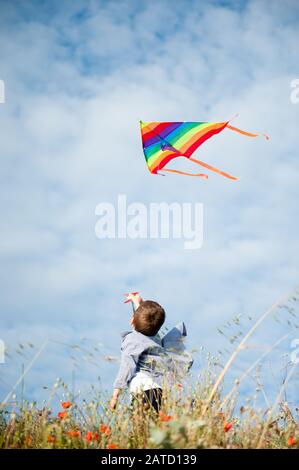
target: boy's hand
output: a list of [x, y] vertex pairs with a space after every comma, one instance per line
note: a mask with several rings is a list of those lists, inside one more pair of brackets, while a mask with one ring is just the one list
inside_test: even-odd
[[111, 410], [113, 410], [115, 409], [117, 404], [118, 398], [120, 391], [120, 389], [116, 389], [118, 388], [114, 389], [112, 397], [110, 401], [110, 402], [109, 406]]
[[126, 301], [125, 299], [124, 303], [132, 302], [136, 310], [140, 305], [140, 304], [142, 301], [142, 299], [138, 292], [131, 292], [133, 293], [128, 293], [124, 294], [126, 297]]
[[109, 406], [111, 410], [115, 410], [117, 403], [118, 399], [113, 397], [112, 398], [110, 401]]

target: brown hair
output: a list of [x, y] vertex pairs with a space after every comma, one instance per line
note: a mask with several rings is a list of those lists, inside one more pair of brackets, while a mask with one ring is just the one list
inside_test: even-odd
[[135, 330], [147, 336], [152, 336], [156, 335], [163, 324], [165, 320], [165, 311], [157, 302], [149, 300], [145, 300], [147, 301], [142, 301], [140, 305], [136, 310], [133, 315], [133, 321]]

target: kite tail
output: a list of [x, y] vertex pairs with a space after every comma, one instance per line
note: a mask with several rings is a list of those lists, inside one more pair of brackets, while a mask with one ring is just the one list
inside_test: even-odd
[[201, 177], [207, 179], [208, 179], [208, 175], [200, 173], [196, 174], [189, 173], [177, 170], [172, 169], [168, 169], [164, 168], [160, 171], [163, 171], [175, 173], [188, 176]]
[[251, 133], [247, 132], [235, 127], [228, 124], [229, 125], [225, 126], [231, 130], [232, 130], [241, 134], [250, 137], [254, 137], [263, 136], [267, 139], [265, 140], [269, 140], [269, 136], [267, 134], [255, 133]]
[[238, 180], [238, 178], [231, 175], [216, 168], [204, 162], [189, 157], [188, 156], [189, 160], [202, 166], [223, 176], [230, 179], [234, 180]]

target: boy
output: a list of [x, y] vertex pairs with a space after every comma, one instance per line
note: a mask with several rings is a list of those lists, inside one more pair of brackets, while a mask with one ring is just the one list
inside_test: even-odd
[[122, 334], [121, 360], [118, 374], [114, 384], [114, 389], [110, 404], [110, 408], [115, 409], [121, 390], [129, 387], [132, 398], [142, 396], [142, 401], [149, 403], [158, 412], [161, 406], [163, 381], [166, 380], [166, 374], [170, 372], [172, 380], [178, 372], [177, 364], [180, 372], [189, 370], [193, 362], [191, 355], [185, 351], [182, 341], [187, 334], [184, 322], [178, 325], [161, 338], [158, 333], [165, 320], [165, 311], [158, 303], [150, 300], [143, 301], [137, 292], [127, 295], [127, 301], [132, 301], [134, 308], [134, 312], [130, 322], [133, 330]]

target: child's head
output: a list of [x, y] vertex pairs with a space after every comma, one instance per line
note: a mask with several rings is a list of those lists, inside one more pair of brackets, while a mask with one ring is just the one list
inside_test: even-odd
[[133, 315], [131, 323], [135, 330], [147, 336], [152, 336], [156, 335], [163, 324], [165, 320], [165, 311], [157, 302], [149, 300], [145, 300], [147, 301], [142, 301], [140, 305], [136, 310]]

